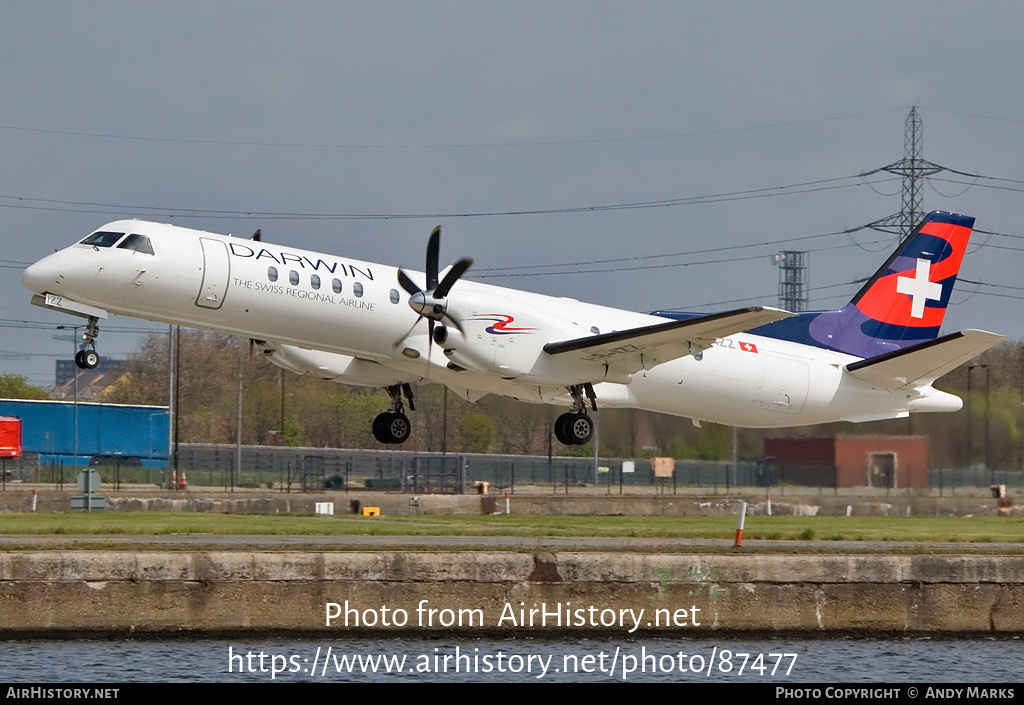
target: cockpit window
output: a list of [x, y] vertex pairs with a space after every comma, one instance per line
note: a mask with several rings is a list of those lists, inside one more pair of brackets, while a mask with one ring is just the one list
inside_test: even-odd
[[80, 244], [89, 245], [96, 247], [110, 247], [123, 237], [125, 233], [102, 231], [97, 231], [83, 240]]
[[154, 254], [150, 239], [145, 236], [137, 234], [131, 234], [118, 245], [118, 249], [126, 249], [152, 255]]

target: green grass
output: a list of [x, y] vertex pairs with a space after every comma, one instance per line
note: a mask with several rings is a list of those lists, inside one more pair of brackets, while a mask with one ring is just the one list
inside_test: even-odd
[[[524, 516], [447, 515], [364, 517], [352, 515], [319, 516], [297, 515], [236, 515], [166, 512], [99, 512], [95, 513], [0, 514], [0, 534], [89, 534], [112, 535], [135, 534], [341, 535], [346, 534], [460, 536], [515, 536], [532, 537], [555, 536], [707, 538], [734, 538], [735, 517], [595, 516]], [[748, 517], [744, 533], [745, 539], [806, 540], [821, 538], [861, 541], [943, 541], [987, 543], [1024, 542], [1024, 518], [977, 517], [971, 518], [926, 517], [825, 517]]]

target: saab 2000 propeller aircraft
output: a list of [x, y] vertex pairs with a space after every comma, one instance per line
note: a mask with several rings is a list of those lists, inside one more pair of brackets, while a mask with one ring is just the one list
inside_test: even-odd
[[463, 259], [439, 271], [440, 227], [429, 237], [424, 274], [266, 243], [140, 220], [113, 221], [73, 245], [32, 264], [21, 277], [37, 305], [87, 318], [87, 329], [76, 361], [80, 367], [95, 367], [98, 322], [112, 313], [248, 337], [259, 341], [270, 361], [288, 370], [348, 384], [387, 388], [392, 406], [373, 421], [374, 436], [383, 443], [403, 443], [411, 431], [404, 407], [413, 408], [413, 383], [442, 383], [470, 402], [494, 393], [529, 402], [571, 405], [555, 422], [554, 434], [564, 444], [585, 444], [594, 429], [588, 408], [631, 407], [741, 427], [782, 427], [833, 422], [902, 418], [913, 412], [957, 411], [962, 399], [932, 387], [937, 378], [1002, 340], [1002, 336], [973, 329], [938, 337], [975, 219], [938, 210], [928, 215], [842, 310], [795, 314], [768, 307], [751, 307], [709, 315], [666, 312], [643, 314], [463, 280], [473, 260]]

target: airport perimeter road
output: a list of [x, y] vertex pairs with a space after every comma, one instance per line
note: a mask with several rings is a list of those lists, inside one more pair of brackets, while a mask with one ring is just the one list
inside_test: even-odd
[[567, 537], [465, 536], [312, 535], [224, 535], [202, 534], [128, 535], [97, 535], [89, 534], [57, 535], [1, 534], [0, 550], [80, 549], [157, 550], [177, 549], [192, 551], [215, 550], [316, 551], [365, 551], [452, 550], [601, 551], [667, 553], [736, 552], [805, 553], [926, 553], [1024, 555], [1024, 543], [913, 542], [909, 541], [744, 540], [742, 547], [736, 548], [731, 539]]

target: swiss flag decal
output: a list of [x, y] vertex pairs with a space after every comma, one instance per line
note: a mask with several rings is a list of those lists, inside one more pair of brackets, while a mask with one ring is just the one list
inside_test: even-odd
[[758, 353], [756, 345], [752, 343], [746, 342], [739, 342], [739, 346], [742, 351], [754, 353]]

